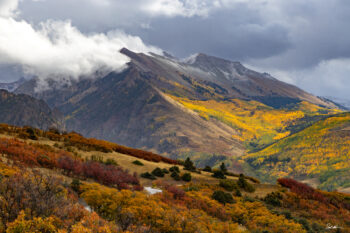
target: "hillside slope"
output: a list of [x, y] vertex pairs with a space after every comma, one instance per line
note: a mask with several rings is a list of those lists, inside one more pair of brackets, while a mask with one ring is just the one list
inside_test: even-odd
[[42, 100], [38, 100], [30, 96], [21, 94], [17, 95], [9, 92], [5, 90], [0, 90], [0, 123], [4, 123], [16, 125], [21, 126], [28, 125], [39, 128], [43, 129], [47, 129], [50, 127], [65, 127], [60, 120], [60, 114], [51, 110], [49, 106]]
[[299, 132], [281, 140], [270, 146], [258, 152], [246, 155], [243, 159], [248, 162], [254, 170], [257, 176], [266, 180], [272, 181], [278, 177], [293, 177], [300, 180], [315, 178], [314, 185], [319, 185], [320, 188], [325, 189], [332, 190], [336, 188], [346, 188], [350, 187], [350, 153], [349, 149], [350, 143], [350, 113], [342, 113], [317, 122], [311, 126]]
[[[34, 140], [22, 137], [24, 132], [28, 132], [28, 128], [0, 125], [0, 230], [8, 232], [126, 232], [172, 232], [176, 233], [185, 232], [191, 233], [200, 232], [208, 233], [215, 232], [221, 233], [230, 232], [288, 232], [292, 233], [321, 232], [348, 232], [350, 228], [350, 196], [342, 193], [320, 191], [290, 179], [279, 179], [279, 185], [260, 184], [257, 180], [243, 175], [233, 178], [231, 174], [225, 172], [226, 179], [212, 177], [219, 171], [205, 172], [193, 167], [191, 172], [177, 162], [149, 152], [123, 147], [109, 142], [83, 137], [76, 133], [62, 133], [52, 130], [47, 132], [32, 128], [30, 132], [35, 135]], [[145, 171], [156, 175], [151, 180], [142, 176]], [[183, 178], [185, 174], [192, 178], [191, 182]], [[179, 181], [173, 174], [180, 176]], [[161, 176], [158, 171], [164, 171]]]

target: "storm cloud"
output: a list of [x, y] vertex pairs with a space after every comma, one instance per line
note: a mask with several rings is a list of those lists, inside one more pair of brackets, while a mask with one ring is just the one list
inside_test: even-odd
[[71, 26], [86, 36], [97, 34], [108, 35], [108, 32], [117, 30], [126, 34], [140, 37], [145, 44], [151, 44], [182, 58], [198, 52], [203, 52], [208, 54], [242, 62], [250, 67], [263, 72], [268, 72], [277, 78], [294, 84], [317, 95], [329, 95], [350, 98], [350, 94], [346, 89], [350, 84], [349, 72], [350, 62], [350, 32], [349, 28], [350, 16], [350, 2], [346, 0], [299, 0], [291, 1], [269, 0], [135, 0], [128, 1], [114, 0], [23, 0], [19, 2], [18, 8], [9, 0], [0, 0], [7, 4], [9, 10], [5, 11], [0, 10], [0, 15], [16, 14], [16, 20], [24, 20], [35, 28], [40, 27], [41, 22], [54, 21], [71, 22]]

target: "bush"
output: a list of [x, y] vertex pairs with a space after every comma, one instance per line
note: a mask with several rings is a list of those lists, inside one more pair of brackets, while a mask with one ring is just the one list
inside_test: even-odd
[[196, 168], [193, 163], [190, 159], [191, 158], [187, 158], [184, 163], [184, 170], [193, 171], [197, 170], [196, 169]]
[[246, 202], [251, 202], [252, 203], [257, 201], [258, 200], [254, 198], [246, 195], [243, 197], [243, 201]]
[[146, 173], [142, 173], [140, 176], [143, 178], [149, 179], [152, 180], [156, 180], [156, 177], [152, 174], [148, 172], [144, 172]]
[[169, 174], [169, 171], [165, 168], [163, 168], [162, 171], [164, 174]]
[[102, 184], [112, 186], [116, 186], [120, 189], [128, 188], [128, 184], [139, 185], [139, 181], [136, 176], [136, 174], [132, 175], [122, 168], [93, 161], [83, 162], [79, 160], [75, 160], [67, 156], [64, 156], [58, 159], [58, 167], [64, 170], [67, 175], [74, 175], [79, 177], [90, 178], [95, 180]]
[[142, 161], [136, 160], [132, 162], [134, 165], [143, 166], [145, 165], [141, 162]]
[[109, 165], [118, 166], [118, 164], [114, 159], [110, 158], [108, 158], [104, 163], [105, 165]]
[[237, 183], [238, 186], [248, 192], [254, 192], [255, 190], [256, 189], [252, 186], [254, 185], [249, 184], [246, 180], [243, 174], [240, 174], [239, 179]]
[[162, 169], [158, 167], [156, 168], [152, 171], [152, 175], [159, 177], [164, 177], [164, 174]]
[[224, 173], [220, 170], [216, 170], [216, 172], [215, 170], [212, 176], [212, 177], [220, 179], [226, 179], [226, 177]]
[[230, 191], [231, 192], [237, 189], [238, 189], [237, 183], [235, 181], [231, 180], [221, 180], [219, 184], [222, 187], [227, 191]]
[[73, 179], [70, 185], [71, 189], [77, 193], [80, 194], [81, 192], [80, 185], [82, 184], [79, 179]]
[[185, 196], [185, 191], [175, 186], [170, 186], [166, 188], [167, 191], [173, 194], [174, 199], [183, 199]]
[[290, 211], [285, 211], [281, 213], [281, 214], [285, 216], [285, 218], [290, 220], [293, 219], [292, 215]]
[[191, 181], [192, 178], [190, 173], [184, 173], [181, 178], [183, 181], [187, 182]]
[[28, 138], [32, 140], [38, 140], [38, 138], [34, 129], [30, 127], [28, 127], [28, 129], [27, 127], [25, 131], [28, 135]]
[[225, 205], [227, 203], [235, 203], [235, 201], [230, 193], [222, 192], [224, 191], [216, 190], [218, 191], [214, 191], [214, 193], [212, 195], [212, 199], [213, 199]]
[[264, 197], [263, 201], [268, 204], [275, 206], [281, 206], [281, 201], [283, 197], [280, 192], [273, 192], [268, 194]]
[[238, 188], [235, 190], [235, 194], [234, 195], [238, 197], [242, 197], [242, 195], [239, 189]]
[[209, 166], [204, 166], [206, 167], [202, 170], [208, 172], [212, 172], [212, 168]]
[[227, 169], [225, 163], [222, 163], [220, 166], [220, 170], [224, 173], [228, 172], [227, 171]]
[[181, 180], [181, 178], [179, 174], [180, 173], [174, 172], [173, 172], [172, 171], [171, 176], [174, 180], [179, 181]]
[[178, 166], [173, 166], [169, 168], [169, 171], [172, 172], [180, 173], [180, 170]]

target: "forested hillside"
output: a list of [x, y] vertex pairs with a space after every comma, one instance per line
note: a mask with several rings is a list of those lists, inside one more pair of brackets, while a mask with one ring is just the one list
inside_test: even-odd
[[272, 145], [258, 152], [249, 154], [243, 158], [254, 170], [256, 175], [266, 181], [272, 181], [277, 177], [293, 177], [300, 180], [315, 178], [313, 184], [323, 189], [330, 190], [350, 187], [350, 154], [349, 150], [350, 142], [350, 113], [342, 113], [319, 121], [307, 128], [288, 137], [283, 139]]
[[0, 232], [14, 233], [19, 232], [146, 232], [312, 232], [348, 232], [350, 228], [350, 196], [342, 193], [320, 191], [290, 179], [278, 179], [279, 185], [262, 184], [255, 178], [228, 172], [224, 163], [218, 170], [207, 166], [203, 169], [197, 169], [189, 158], [184, 161], [171, 160], [153, 153], [129, 148], [105, 141], [85, 138], [76, 133], [63, 133], [56, 130], [44, 131], [28, 127], [21, 128], [5, 125], [0, 125], [0, 152], [1, 156], [0, 167]]

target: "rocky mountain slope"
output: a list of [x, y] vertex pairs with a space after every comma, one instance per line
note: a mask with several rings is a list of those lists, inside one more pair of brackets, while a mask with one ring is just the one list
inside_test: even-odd
[[9, 92], [5, 90], [0, 90], [0, 122], [10, 124], [21, 126], [31, 126], [43, 129], [47, 129], [50, 127], [64, 127], [60, 114], [56, 111], [52, 111], [48, 105], [42, 100], [38, 100], [30, 96], [22, 94], [14, 94]]
[[134, 147], [147, 149], [174, 156], [184, 153], [202, 153], [232, 156], [238, 156], [243, 154], [246, 147], [240, 128], [221, 120], [220, 117], [203, 118], [196, 109], [191, 109], [185, 106], [174, 97], [205, 101], [212, 100], [230, 103], [232, 99], [240, 99], [246, 101], [257, 101], [266, 106], [277, 109], [291, 109], [296, 105], [305, 102], [330, 108], [336, 107], [331, 103], [324, 101], [303, 91], [296, 87], [279, 81], [266, 74], [261, 74], [248, 69], [239, 63], [200, 54], [187, 61], [180, 61], [173, 58], [151, 54], [137, 54], [124, 48], [121, 52], [131, 59], [127, 69], [120, 73], [111, 73], [98, 79], [86, 79], [68, 86], [57, 88], [52, 80], [51, 89], [41, 92], [35, 92], [36, 83], [35, 79], [26, 82], [17, 89], [15, 93], [25, 93], [44, 100], [53, 108], [58, 108], [65, 116], [65, 121], [68, 129], [80, 132], [85, 136], [105, 139]]

